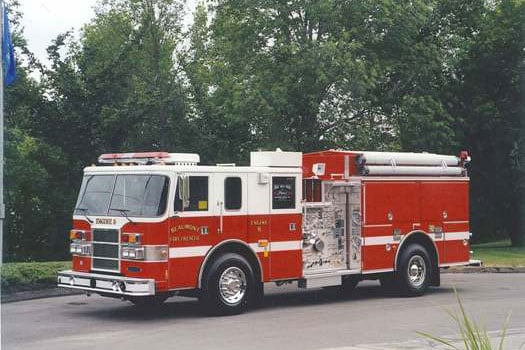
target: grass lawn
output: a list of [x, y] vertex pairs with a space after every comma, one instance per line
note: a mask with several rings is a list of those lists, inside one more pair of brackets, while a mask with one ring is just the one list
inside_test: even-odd
[[55, 286], [57, 279], [57, 272], [61, 270], [71, 269], [71, 261], [55, 261], [53, 262], [40, 262], [18, 263], [6, 263], [2, 264], [0, 272], [1, 276], [1, 283], [2, 293], [9, 292], [47, 288]]
[[525, 266], [525, 247], [511, 247], [510, 240], [503, 240], [501, 241], [472, 245], [470, 249], [474, 252], [473, 259], [478, 259], [482, 261], [485, 266]]

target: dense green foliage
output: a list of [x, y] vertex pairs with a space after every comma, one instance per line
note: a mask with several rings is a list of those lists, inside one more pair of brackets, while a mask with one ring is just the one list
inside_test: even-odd
[[1, 285], [2, 292], [6, 293], [29, 290], [35, 290], [43, 288], [51, 288], [56, 287], [57, 279], [57, 271], [66, 270], [71, 268], [71, 261], [52, 261], [50, 262], [18, 263], [3, 263], [0, 269]]
[[[182, 28], [182, 2], [174, 0], [100, 0], [93, 20], [82, 29], [79, 39], [67, 32], [55, 39], [48, 48], [50, 64], [44, 67], [27, 50], [21, 30], [14, 33], [19, 60], [19, 80], [6, 90], [7, 142], [7, 222], [5, 255], [8, 260], [58, 259], [67, 257], [66, 234], [83, 167], [104, 152], [159, 150], [199, 152], [204, 162], [247, 162], [250, 150], [280, 148], [287, 150], [309, 151], [330, 148], [443, 152], [453, 154], [464, 148], [472, 152], [471, 177], [472, 230], [479, 241], [511, 236], [514, 244], [525, 243], [525, 127], [522, 92], [523, 85], [525, 2], [521, 0], [486, 2], [479, 0], [458, 1], [328, 0], [221, 0], [197, 6], [190, 29]], [[16, 29], [19, 17], [12, 16]]]

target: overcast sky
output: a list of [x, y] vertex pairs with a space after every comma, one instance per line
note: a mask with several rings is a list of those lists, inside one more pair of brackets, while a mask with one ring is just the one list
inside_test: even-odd
[[97, 0], [21, 0], [20, 3], [23, 16], [22, 23], [24, 27], [24, 33], [28, 43], [29, 49], [42, 61], [46, 61], [46, 48], [57, 35], [72, 29], [77, 31], [94, 16], [93, 7]]
[[[46, 56], [46, 48], [57, 35], [72, 29], [76, 32], [94, 16], [93, 6], [96, 4], [97, 0], [20, 0], [21, 10], [23, 14], [23, 23], [25, 36], [28, 42], [29, 49], [43, 62], [47, 62]], [[190, 13], [194, 10], [196, 0], [187, 0], [187, 6], [185, 23], [191, 19]]]

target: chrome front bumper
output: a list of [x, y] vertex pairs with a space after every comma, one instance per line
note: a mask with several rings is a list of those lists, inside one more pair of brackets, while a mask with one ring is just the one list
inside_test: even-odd
[[74, 289], [84, 290], [88, 292], [101, 293], [106, 293], [125, 296], [146, 296], [155, 295], [155, 281], [152, 279], [141, 279], [91, 273], [78, 272], [69, 270], [59, 272], [57, 278], [59, 287]]

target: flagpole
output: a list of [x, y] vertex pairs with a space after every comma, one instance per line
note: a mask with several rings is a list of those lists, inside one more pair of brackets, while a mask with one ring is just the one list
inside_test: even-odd
[[[0, 66], [0, 265], [3, 261], [3, 228], [5, 215], [4, 196], [4, 174], [3, 170], [4, 166], [4, 99], [3, 56], [3, 48], [0, 43], [0, 60], [2, 64]], [[4, 4], [3, 0], [0, 0], [1, 19], [0, 22], [0, 38], [3, 38], [4, 18]]]

